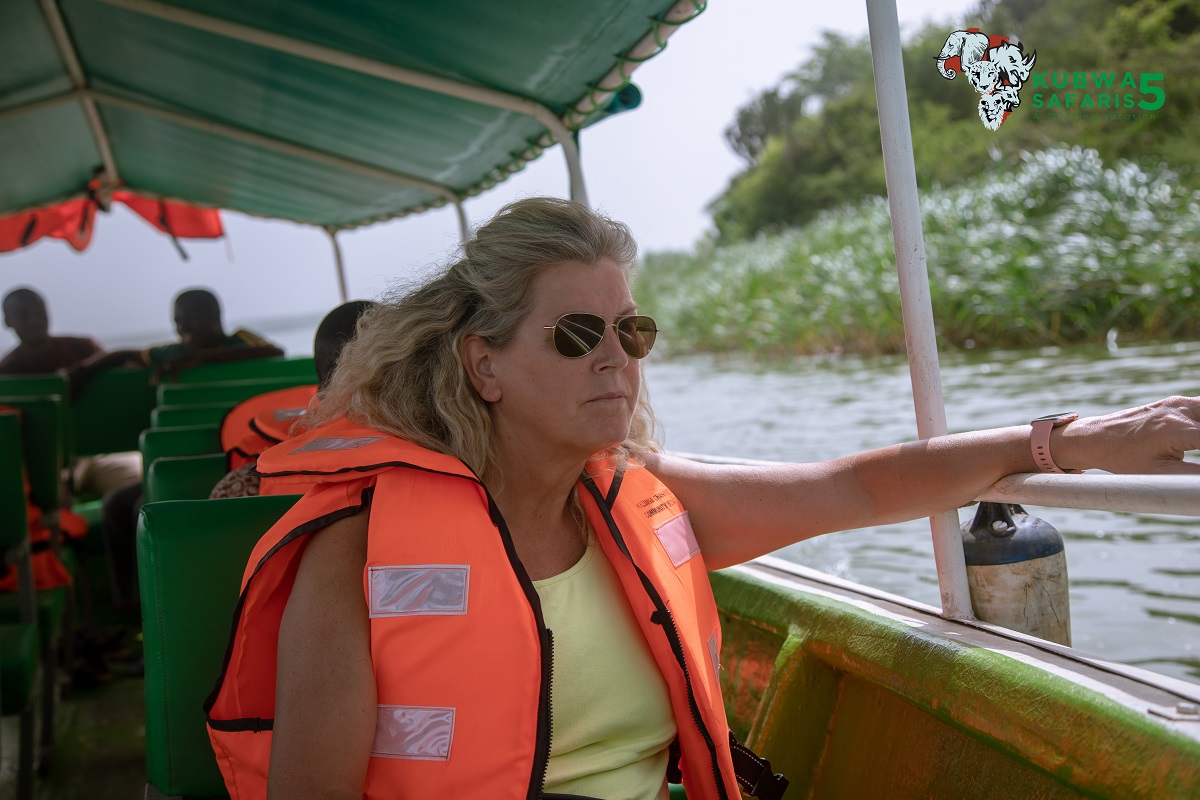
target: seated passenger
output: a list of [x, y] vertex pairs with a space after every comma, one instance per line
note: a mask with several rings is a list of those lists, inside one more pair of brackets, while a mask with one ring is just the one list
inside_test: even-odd
[[[67, 370], [73, 393], [78, 393], [86, 382], [99, 371], [126, 365], [149, 365], [159, 377], [198, 365], [283, 355], [281, 349], [255, 334], [242, 330], [228, 336], [224, 331], [219, 300], [208, 290], [194, 289], [179, 294], [174, 301], [174, 322], [181, 341], [148, 348], [144, 350], [121, 350], [95, 357]], [[118, 608], [132, 611], [139, 607], [135, 555], [135, 537], [137, 517], [142, 503], [142, 486], [139, 478], [105, 494], [103, 500], [104, 533], [114, 601]]]
[[1007, 474], [1039, 470], [1032, 432], [1045, 432], [1059, 468], [1138, 472], [1200, 472], [1182, 453], [1200, 447], [1200, 398], [1175, 397], [1102, 417], [1065, 417], [1054, 430], [1026, 425], [942, 436], [820, 462], [747, 466], [701, 463], [661, 453], [652, 437], [654, 418], [642, 387], [644, 362], [659, 332], [652, 318], [639, 314], [630, 287], [638, 249], [627, 227], [571, 201], [531, 198], [508, 205], [463, 245], [461, 258], [425, 285], [366, 313], [303, 432], [259, 456], [258, 472], [306, 493], [257, 544], [249, 562], [223, 672], [204, 709], [226, 785], [241, 798], [578, 797], [666, 800], [668, 776], [680, 776], [692, 800], [740, 797], [746, 757], [734, 744], [721, 695], [719, 615], [706, 574], [821, 534], [919, 518], [964, 505]]
[[93, 357], [67, 370], [73, 396], [99, 371], [124, 366], [150, 366], [157, 380], [195, 366], [284, 355], [282, 350], [258, 335], [242, 329], [226, 335], [223, 326], [219, 301], [213, 293], [202, 289], [182, 291], [174, 300], [174, 323], [180, 341], [139, 350], [119, 350]]
[[95, 340], [88, 337], [50, 335], [48, 313], [44, 299], [33, 289], [22, 287], [13, 290], [4, 297], [2, 306], [5, 326], [11, 329], [20, 342], [0, 359], [0, 374], [47, 374], [71, 366], [104, 351]]
[[[50, 336], [48, 314], [44, 299], [31, 288], [18, 288], [8, 293], [3, 300], [4, 324], [15, 332], [20, 343], [0, 360], [0, 374], [45, 374], [72, 367], [105, 351], [92, 338], [72, 336]], [[99, 496], [109, 490], [136, 480], [142, 470], [139, 453], [112, 453], [80, 458], [73, 465], [72, 482], [74, 491], [78, 494]]]
[[290, 436], [293, 426], [307, 411], [318, 390], [326, 385], [332, 374], [342, 347], [352, 339], [359, 316], [375, 303], [360, 300], [346, 303], [336, 308], [324, 317], [316, 331], [314, 341], [314, 364], [319, 384], [286, 388], [261, 394], [240, 403], [228, 413], [222, 423], [221, 434], [222, 446], [229, 460], [230, 472], [215, 485], [209, 499], [259, 495], [259, 478], [252, 470], [259, 454]]

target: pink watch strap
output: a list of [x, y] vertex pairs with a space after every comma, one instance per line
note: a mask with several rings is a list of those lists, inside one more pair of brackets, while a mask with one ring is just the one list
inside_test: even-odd
[[1033, 458], [1039, 469], [1044, 473], [1061, 474], [1078, 474], [1080, 470], [1064, 470], [1058, 467], [1054, 461], [1050, 449], [1050, 437], [1052, 429], [1068, 423], [1078, 418], [1078, 414], [1069, 414], [1056, 418], [1038, 419], [1031, 422], [1030, 446]]

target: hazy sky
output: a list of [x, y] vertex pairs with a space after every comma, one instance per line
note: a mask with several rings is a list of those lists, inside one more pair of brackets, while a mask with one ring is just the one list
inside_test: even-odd
[[[580, 141], [591, 204], [631, 226], [644, 251], [689, 248], [709, 226], [705, 207], [743, 166], [721, 137], [738, 106], [797, 66], [824, 29], [857, 35], [867, 32], [866, 9], [862, 2], [802, 2], [798, 0], [711, 0], [707, 11], [672, 35], [666, 51], [637, 70], [633, 80], [643, 91], [642, 106], [584, 131]], [[191, 260], [181, 262], [170, 241], [122, 206], [98, 219], [91, 248], [79, 255], [59, 240], [44, 240], [18, 253], [0, 255], [0, 287], [32, 286], [48, 298], [53, 332], [92, 334], [103, 342], [144, 333], [148, 341], [171, 338], [170, 301], [179, 290], [197, 285], [211, 288], [221, 297], [229, 327], [266, 318], [322, 313], [339, 302], [330, 244], [324, 232], [290, 223], [265, 221], [230, 213], [224, 215], [228, 241], [184, 241]], [[341, 234], [351, 297], [374, 298], [394, 280], [448, 260], [459, 238], [453, 210], [443, 210]], [[507, 201], [528, 195], [567, 195], [565, 163], [557, 146], [506, 183], [464, 204], [471, 223], [479, 224]], [[896, 0], [902, 28], [909, 32], [927, 21], [947, 22], [978, 6], [977, 0]], [[0, 353], [16, 342], [10, 331], [0, 328]]]

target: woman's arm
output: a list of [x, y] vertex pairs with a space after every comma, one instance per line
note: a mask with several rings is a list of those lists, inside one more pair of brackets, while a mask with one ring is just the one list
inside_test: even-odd
[[[742, 562], [820, 534], [919, 518], [967, 504], [1000, 478], [1013, 473], [1037, 471], [1029, 446], [1029, 425], [936, 437], [819, 463], [761, 466], [739, 466], [704, 464], [657, 454], [646, 458], [647, 466], [678, 496], [687, 509], [707, 566], [716, 569]], [[1200, 448], [1200, 398], [1173, 397], [1145, 406], [1099, 417], [1084, 418], [1052, 431], [1051, 451], [1060, 468], [1098, 468], [1117, 473], [1200, 472], [1200, 464], [1182, 462], [1183, 452]]]
[[283, 618], [279, 635], [276, 707], [268, 786], [270, 800], [361, 800], [368, 761], [376, 727], [376, 683], [369, 650], [369, 630], [362, 575], [366, 558], [367, 513], [361, 513], [336, 522], [313, 536], [305, 550]]

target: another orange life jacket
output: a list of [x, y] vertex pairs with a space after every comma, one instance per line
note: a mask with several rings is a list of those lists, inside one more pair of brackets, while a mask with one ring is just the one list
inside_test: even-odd
[[[31, 554], [31, 564], [35, 588], [39, 590], [52, 589], [72, 584], [72, 576], [59, 557], [55, 543], [51, 527], [43, 524], [43, 511], [31, 501], [28, 475], [22, 475], [26, 499], [26, 516]], [[88, 533], [88, 524], [82, 516], [68, 509], [58, 509], [55, 525], [66, 539], [80, 539]], [[0, 592], [18, 591], [18, 575], [14, 566], [0, 563]], [[21, 414], [19, 409], [0, 405], [0, 410]]]
[[292, 425], [296, 420], [304, 415], [318, 388], [316, 383], [267, 392], [247, 399], [234, 406], [223, 418], [220, 429], [221, 445], [228, 458], [228, 467], [231, 471], [256, 460], [257, 456], [267, 449], [289, 438]]
[[[308, 535], [369, 507], [368, 544], [363, 586], [370, 618], [370, 647], [378, 688], [377, 726], [363, 797], [538, 798], [549, 755], [551, 685], [570, 676], [552, 675], [553, 634], [544, 624], [537, 594], [517, 555], [506, 525], [485, 487], [461, 461], [374, 430], [335, 420], [267, 451], [259, 459], [257, 471], [308, 493], [259, 541], [247, 565], [226, 667], [206, 705], [210, 738], [233, 800], [265, 799], [275, 704], [278, 631]], [[669, 690], [678, 728], [682, 779], [691, 800], [731, 800], [740, 797], [730, 750], [730, 737], [718, 682], [719, 621], [704, 565], [686, 513], [677, 498], [645, 468], [633, 465], [621, 472], [601, 463], [578, 483], [578, 492], [607, 559], [611, 560]]]

